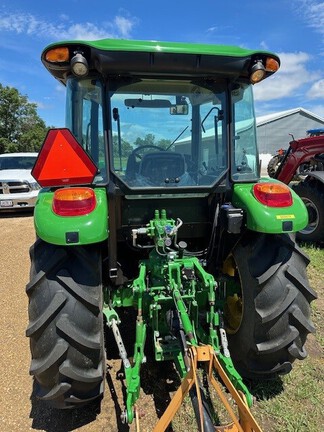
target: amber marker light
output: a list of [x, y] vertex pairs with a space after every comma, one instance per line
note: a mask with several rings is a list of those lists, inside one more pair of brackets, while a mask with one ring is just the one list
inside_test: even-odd
[[58, 48], [51, 49], [45, 53], [45, 60], [52, 63], [59, 63], [68, 62], [69, 60], [69, 49], [66, 47], [62, 47]]
[[279, 64], [278, 61], [273, 58], [269, 57], [266, 58], [265, 68], [267, 72], [272, 72], [272, 73], [276, 72], [279, 68]]
[[261, 203], [267, 206], [272, 207], [290, 207], [293, 203], [291, 192], [288, 186], [280, 183], [274, 183], [266, 182], [264, 183], [258, 183], [253, 186], [253, 193], [256, 199]]
[[85, 187], [77, 187], [73, 188], [64, 188], [56, 190], [54, 193], [52, 208], [55, 214], [62, 216], [79, 216], [91, 213], [95, 209], [96, 205], [96, 197], [93, 189]]

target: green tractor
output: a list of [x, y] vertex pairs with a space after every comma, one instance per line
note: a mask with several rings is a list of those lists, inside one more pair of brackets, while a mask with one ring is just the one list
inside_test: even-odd
[[[31, 269], [27, 292], [29, 299], [29, 324], [27, 329], [32, 357], [30, 372], [35, 378], [35, 396], [61, 409], [78, 407], [103, 396], [106, 370], [105, 325], [112, 330], [124, 367], [126, 386], [124, 422], [133, 423], [139, 401], [141, 368], [149, 347], [156, 361], [173, 361], [181, 378], [186, 378], [203, 359], [208, 348], [224, 372], [216, 371], [223, 382], [228, 380], [249, 408], [253, 399], [241, 377], [264, 379], [291, 372], [293, 360], [306, 358], [305, 342], [307, 334], [314, 331], [310, 318], [310, 303], [317, 295], [309, 286], [306, 274], [308, 259], [295, 243], [294, 233], [307, 226], [307, 211], [301, 199], [287, 186], [277, 180], [260, 178], [252, 86], [276, 72], [280, 64], [279, 58], [270, 52], [249, 50], [230, 46], [104, 39], [97, 41], [71, 41], [52, 44], [42, 53], [42, 62], [51, 74], [66, 87], [66, 129], [51, 129], [47, 135], [33, 170], [33, 175], [42, 187], [33, 213], [37, 240], [30, 250]], [[121, 321], [135, 340], [134, 351], [129, 354], [119, 326]], [[205, 401], [202, 385], [189, 389], [193, 401]], [[198, 404], [198, 419], [213, 423], [204, 404]], [[198, 363], [192, 361], [198, 352]]]

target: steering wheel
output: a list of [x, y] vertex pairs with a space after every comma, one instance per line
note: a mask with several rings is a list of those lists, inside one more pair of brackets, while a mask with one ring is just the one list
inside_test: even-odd
[[165, 149], [159, 146], [153, 145], [141, 145], [133, 150], [130, 155], [129, 158], [134, 157], [136, 158], [137, 157], [140, 159], [143, 157], [139, 154], [137, 154], [141, 152], [140, 151], [147, 149], [155, 149], [161, 151], [165, 151]]
[[143, 150], [148, 149], [153, 149], [161, 151], [165, 151], [165, 149], [159, 146], [151, 145], [141, 145], [133, 150], [130, 154], [128, 158], [127, 164], [127, 168], [126, 170], [128, 178], [133, 179], [135, 178], [135, 173], [139, 172], [138, 171], [137, 165], [136, 158], [142, 159], [142, 157], [139, 153]]

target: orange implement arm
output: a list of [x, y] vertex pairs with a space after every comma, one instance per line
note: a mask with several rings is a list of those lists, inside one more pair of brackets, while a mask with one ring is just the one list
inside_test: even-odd
[[[233, 423], [222, 426], [215, 426], [215, 432], [262, 432], [260, 427], [252, 415], [244, 398], [244, 395], [238, 392], [230, 381], [218, 360], [214, 351], [211, 346], [207, 345], [206, 346], [190, 347], [190, 357], [191, 365], [190, 370], [184, 378], [180, 386], [174, 395], [168, 407], [154, 428], [153, 432], [164, 432], [172, 420], [192, 386], [196, 385], [199, 406], [200, 420], [200, 430], [203, 432], [203, 412], [198, 382], [196, 374], [198, 363], [204, 363], [206, 368], [209, 382], [214, 388], [219, 398], [225, 407]], [[223, 383], [232, 397], [236, 404], [238, 412], [238, 417], [229, 403], [220, 385], [213, 376], [213, 371], [217, 372]]]

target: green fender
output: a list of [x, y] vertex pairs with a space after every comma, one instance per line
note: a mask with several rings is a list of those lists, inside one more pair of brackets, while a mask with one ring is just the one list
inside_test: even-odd
[[[243, 209], [246, 215], [246, 225], [248, 229], [259, 232], [277, 234], [288, 232], [297, 232], [304, 228], [308, 223], [308, 214], [305, 205], [299, 196], [291, 189], [293, 204], [288, 207], [269, 207], [259, 202], [253, 195], [253, 188], [254, 184], [248, 184], [236, 184], [234, 185], [232, 202], [234, 206]], [[269, 182], [269, 179], [264, 178], [258, 182]], [[271, 183], [279, 181], [271, 179]]]
[[59, 245], [83, 245], [101, 242], [108, 238], [108, 212], [107, 193], [104, 188], [94, 189], [97, 202], [95, 209], [91, 213], [80, 216], [60, 216], [54, 213], [52, 209], [52, 204], [54, 192], [47, 189], [42, 189], [39, 193], [34, 212], [34, 223], [37, 236], [48, 243]]

